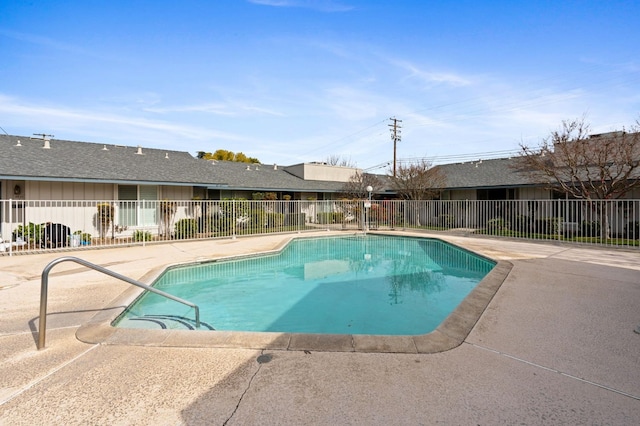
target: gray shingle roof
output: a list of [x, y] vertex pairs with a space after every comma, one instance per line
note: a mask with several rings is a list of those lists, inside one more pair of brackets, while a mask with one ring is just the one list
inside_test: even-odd
[[[197, 159], [187, 152], [147, 148], [141, 148], [141, 155], [136, 147], [51, 139], [49, 149], [43, 148], [44, 140], [2, 135], [0, 139], [0, 178], [120, 183], [138, 183], [198, 186], [234, 190], [316, 192], [341, 192], [344, 182], [303, 180], [289, 173], [281, 167], [222, 161], [213, 162]], [[460, 189], [525, 186], [540, 184], [514, 168], [515, 159], [503, 158], [435, 166], [446, 174], [446, 189]]]
[[473, 162], [458, 163], [435, 166], [443, 171], [446, 177], [446, 183], [445, 188], [452, 189], [484, 188], [501, 187], [526, 186], [540, 184], [540, 182], [534, 181], [528, 174], [517, 171], [514, 167], [516, 160], [511, 158], [480, 160]]
[[256, 164], [252, 164], [224, 161], [216, 161], [212, 162], [206, 161], [212, 174], [218, 178], [218, 183], [210, 186], [232, 187], [235, 189], [242, 189], [281, 190], [319, 192], [338, 192], [345, 184], [341, 182], [305, 180], [297, 177], [287, 172], [281, 167], [276, 168], [272, 165]]
[[102, 144], [51, 139], [49, 143], [50, 148], [44, 149], [44, 140], [5, 135], [0, 137], [0, 178], [12, 179], [108, 182], [113, 183], [140, 183], [174, 185], [190, 185], [232, 189], [285, 191], [336, 192], [344, 185], [340, 182], [318, 181], [306, 181], [292, 175], [281, 168], [276, 169], [272, 166], [252, 164], [247, 171], [247, 164], [223, 161], [210, 162], [193, 157], [188, 152], [146, 148]]

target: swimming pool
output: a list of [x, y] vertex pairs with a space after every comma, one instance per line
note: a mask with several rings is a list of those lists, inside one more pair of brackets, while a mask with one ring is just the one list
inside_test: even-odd
[[[335, 334], [418, 335], [431, 332], [443, 321], [496, 264], [492, 261], [437, 239], [389, 236], [368, 234], [343, 237], [295, 239], [279, 253], [199, 264], [169, 269], [156, 280], [155, 287], [199, 305], [204, 329], [245, 331]], [[193, 313], [184, 306], [153, 294], [144, 294], [118, 319], [117, 326], [128, 328], [192, 328]]]

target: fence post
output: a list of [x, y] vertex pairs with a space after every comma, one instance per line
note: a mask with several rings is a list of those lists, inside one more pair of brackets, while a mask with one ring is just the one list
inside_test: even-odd
[[[557, 218], [557, 226], [556, 239], [558, 242], [561, 240], [561, 236], [563, 231], [563, 217], [561, 208], [562, 206], [561, 204], [562, 200], [558, 198], [557, 202], [558, 204], [556, 210], [559, 214]], [[566, 200], [566, 195], [565, 198]]]
[[[9, 220], [9, 229], [10, 231], [13, 227], [13, 201], [10, 197], [8, 206]], [[9, 243], [9, 256], [12, 256], [12, 251], [13, 245], [12, 236], [12, 232], [11, 235]]]
[[[146, 233], [145, 235], [146, 229], [146, 222], [145, 218], [146, 208], [146, 200], [142, 199], [142, 209], [140, 217], [141, 217], [143, 224], [142, 229], [142, 233], [143, 247], [146, 247]], [[160, 228], [160, 226], [158, 226], [158, 231]]]
[[463, 227], [467, 230], [466, 233], [468, 235], [470, 227], [469, 220], [469, 201], [467, 198], [465, 201], [465, 222], [463, 225]]
[[232, 201], [232, 219], [230, 224], [232, 229], [232, 239], [236, 239], [236, 226], [237, 222], [236, 211], [236, 201], [234, 198]]

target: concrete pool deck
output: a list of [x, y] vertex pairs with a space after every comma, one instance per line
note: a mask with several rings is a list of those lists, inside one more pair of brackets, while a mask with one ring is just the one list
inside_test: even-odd
[[57, 265], [50, 274], [46, 349], [36, 350], [41, 272], [49, 262], [62, 256], [76, 256], [135, 279], [147, 280], [157, 269], [170, 264], [199, 261], [216, 257], [273, 250], [290, 237], [286, 235], [177, 243], [113, 249], [0, 257], [0, 425], [53, 424], [387, 424], [640, 424], [640, 334], [633, 331], [640, 325], [640, 252], [636, 250], [611, 250], [419, 233], [423, 236], [434, 236], [512, 265], [505, 279], [463, 341], [452, 349], [437, 353], [396, 353], [342, 352], [274, 348], [264, 343], [255, 349], [230, 345], [226, 347], [167, 345], [137, 340], [133, 346], [102, 338], [101, 343], [86, 343], [75, 336], [90, 323], [116, 309], [113, 305], [132, 286], [70, 262]]

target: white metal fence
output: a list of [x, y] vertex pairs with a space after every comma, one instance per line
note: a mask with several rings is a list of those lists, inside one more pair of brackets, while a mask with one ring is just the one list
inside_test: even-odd
[[240, 200], [206, 201], [70, 201], [0, 200], [0, 254], [29, 253], [55, 249], [74, 249], [152, 243], [166, 241], [232, 237], [246, 235], [325, 229], [367, 230], [376, 229], [422, 229], [515, 238], [560, 241], [636, 248], [640, 246], [640, 200], [589, 200], [429, 201], [373, 201], [370, 206], [366, 200], [346, 201], [244, 201]]

